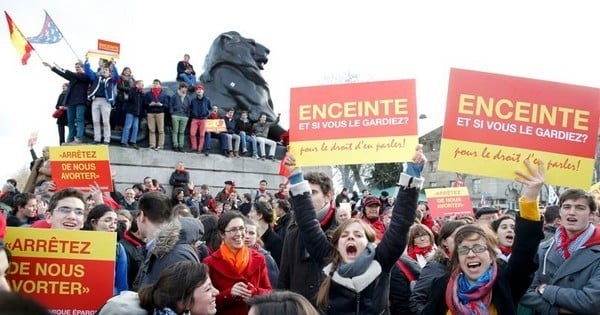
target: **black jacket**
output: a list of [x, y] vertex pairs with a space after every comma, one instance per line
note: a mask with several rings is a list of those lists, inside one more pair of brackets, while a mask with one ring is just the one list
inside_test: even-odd
[[68, 106], [83, 105], [87, 105], [87, 94], [88, 88], [92, 81], [85, 73], [77, 73], [67, 70], [60, 69], [56, 67], [52, 67], [51, 70], [60, 76], [64, 78], [69, 81], [69, 86], [66, 93], [65, 98], [64, 104]]
[[421, 272], [421, 268], [418, 263], [407, 255], [402, 255], [399, 260], [410, 274], [413, 280], [412, 281], [406, 273], [398, 266], [398, 262], [393, 266], [391, 272], [389, 301], [390, 299], [390, 315], [401, 315], [412, 314], [409, 306], [409, 302], [411, 295], [411, 288], [415, 283]]
[[[540, 241], [543, 237], [542, 226], [542, 221], [530, 221], [517, 216], [515, 228], [515, 239], [512, 250], [512, 254], [507, 264], [499, 263], [497, 277], [492, 289], [492, 303], [497, 310], [497, 314], [502, 315], [516, 314], [518, 302], [524, 294], [528, 288], [538, 267], [538, 263], [536, 260], [537, 251]], [[445, 292], [449, 279], [449, 273], [432, 280], [436, 285], [432, 286], [431, 293], [429, 297], [429, 301], [423, 310], [422, 314], [446, 314], [448, 310], [445, 300]]]
[[264, 244], [263, 248], [270, 253], [270, 254], [275, 261], [278, 267], [280, 264], [282, 247], [283, 243], [281, 239], [277, 233], [269, 226], [262, 236], [260, 237]]
[[126, 113], [131, 114], [136, 117], [141, 117], [143, 113], [145, 97], [143, 90], [140, 90], [136, 87], [132, 87], [129, 91], [129, 96], [124, 108]]
[[284, 242], [290, 225], [292, 220], [293, 212], [290, 211], [290, 212], [278, 218], [276, 228], [276, 232], [279, 236], [282, 241], [282, 243]]
[[436, 285], [435, 281], [445, 276], [447, 276], [448, 272], [449, 259], [442, 253], [442, 249], [437, 249], [433, 256], [422, 269], [412, 291], [409, 304], [412, 314], [424, 314], [423, 310], [428, 302], [431, 291], [433, 286]]
[[[311, 302], [316, 308], [316, 295], [320, 285], [324, 277], [320, 267], [309, 254], [303, 241], [300, 236], [300, 232], [296, 223], [291, 221], [283, 243], [280, 265], [280, 271], [277, 289], [289, 290], [301, 294]], [[323, 232], [329, 233], [331, 228], [335, 226], [333, 218], [322, 227]]]
[[185, 170], [181, 171], [176, 170], [172, 172], [169, 180], [169, 184], [176, 188], [178, 187], [184, 189], [184, 193], [185, 195], [189, 195], [189, 189], [188, 184], [190, 179], [189, 172]]

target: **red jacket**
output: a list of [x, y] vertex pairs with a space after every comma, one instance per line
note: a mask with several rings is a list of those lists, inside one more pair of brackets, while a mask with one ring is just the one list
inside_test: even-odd
[[203, 262], [209, 266], [210, 276], [213, 286], [220, 291], [216, 299], [217, 305], [217, 314], [238, 315], [247, 315], [249, 309], [245, 301], [237, 297], [232, 297], [230, 293], [234, 284], [238, 282], [244, 282], [253, 285], [252, 296], [256, 295], [270, 293], [272, 288], [268, 277], [268, 272], [264, 255], [254, 249], [250, 249], [250, 259], [247, 267], [243, 274], [239, 275], [228, 262], [224, 260], [219, 249], [211, 254], [209, 257], [205, 258]]

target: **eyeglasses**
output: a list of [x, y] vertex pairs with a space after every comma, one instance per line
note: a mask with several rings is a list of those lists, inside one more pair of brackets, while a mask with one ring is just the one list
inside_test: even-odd
[[244, 233], [245, 233], [246, 229], [244, 226], [240, 226], [242, 227], [232, 228], [229, 230], [225, 230], [226, 233], [237, 234], [237, 232]]
[[73, 213], [77, 216], [84, 216], [84, 210], [82, 209], [75, 209], [67, 207], [59, 207], [54, 210], [61, 214], [66, 215]]
[[457, 251], [459, 255], [463, 256], [468, 254], [471, 251], [476, 254], [481, 253], [482, 253], [488, 250], [487, 246], [477, 244], [472, 247], [469, 247], [471, 248], [465, 246], [459, 247]]

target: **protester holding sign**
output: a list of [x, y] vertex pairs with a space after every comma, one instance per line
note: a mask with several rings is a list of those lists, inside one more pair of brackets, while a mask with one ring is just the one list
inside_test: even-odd
[[507, 264], [498, 263], [495, 245], [496, 241], [479, 225], [467, 225], [459, 229], [454, 237], [455, 247], [451, 257], [450, 268], [450, 273], [434, 279], [434, 283], [445, 284], [433, 286], [429, 297], [429, 301], [422, 313], [427, 314], [445, 314], [449, 311], [453, 314], [469, 314], [473, 312], [495, 314], [516, 314], [517, 304], [529, 285], [531, 277], [537, 268], [535, 257], [538, 245], [543, 236], [537, 199], [544, 184], [545, 164], [539, 160], [537, 166], [528, 160], [524, 161], [527, 171], [515, 171], [517, 181], [525, 186], [524, 195], [519, 199], [521, 216], [516, 218], [516, 236], [513, 247], [513, 253]]
[[109, 144], [111, 137], [110, 115], [112, 108], [116, 100], [116, 87], [119, 75], [113, 59], [108, 65], [103, 65], [100, 69], [99, 73], [94, 72], [91, 68], [87, 57], [84, 66], [84, 70], [86, 74], [93, 82], [91, 90], [87, 99], [92, 100], [91, 109], [94, 134], [94, 144], [100, 144], [103, 137], [104, 144]]
[[419, 189], [421, 188], [423, 181], [403, 173], [400, 179], [400, 187], [397, 197], [398, 202], [394, 207], [389, 229], [387, 229], [379, 245], [375, 246], [375, 233], [367, 223], [359, 219], [351, 219], [343, 223], [332, 233], [331, 243], [319, 225], [314, 207], [311, 201], [311, 191], [309, 183], [303, 179], [302, 172], [295, 165], [295, 158], [290, 154], [284, 160], [292, 175], [289, 176], [291, 198], [296, 220], [307, 250], [314, 261], [322, 268], [326, 278], [322, 283], [317, 295], [317, 306], [328, 314], [381, 314], [389, 312], [388, 305], [390, 278], [391, 269], [401, 255], [407, 243], [408, 230], [414, 221]]

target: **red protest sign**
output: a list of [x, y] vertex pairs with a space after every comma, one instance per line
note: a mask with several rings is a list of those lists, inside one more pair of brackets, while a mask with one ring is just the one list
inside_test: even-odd
[[457, 216], [473, 215], [472, 204], [467, 187], [452, 187], [450, 188], [430, 188], [425, 191], [430, 211], [431, 217]]
[[86, 145], [84, 146], [70, 146], [50, 147], [50, 155], [52, 178], [58, 190], [69, 187], [76, 188], [85, 191], [89, 190], [89, 186], [97, 183], [102, 191], [112, 191], [112, 176], [110, 168], [109, 153], [108, 146], [104, 145]]
[[458, 69], [451, 69], [446, 112], [440, 153], [439, 170], [501, 178], [514, 179], [514, 169], [524, 169], [523, 160], [528, 159], [534, 162], [541, 158], [546, 164], [546, 179], [548, 183], [573, 187], [589, 187], [594, 166], [600, 109], [600, 90], [595, 88], [495, 74]]
[[7, 278], [12, 290], [35, 299], [55, 314], [93, 314], [109, 298], [113, 295], [116, 249], [116, 233], [48, 229], [16, 228], [10, 227], [7, 232], [6, 245], [12, 255]]
[[291, 93], [290, 120], [290, 150], [297, 160], [298, 165], [321, 165], [396, 162], [410, 160], [418, 142], [417, 123], [416, 85], [414, 80], [386, 81], [292, 88]]

